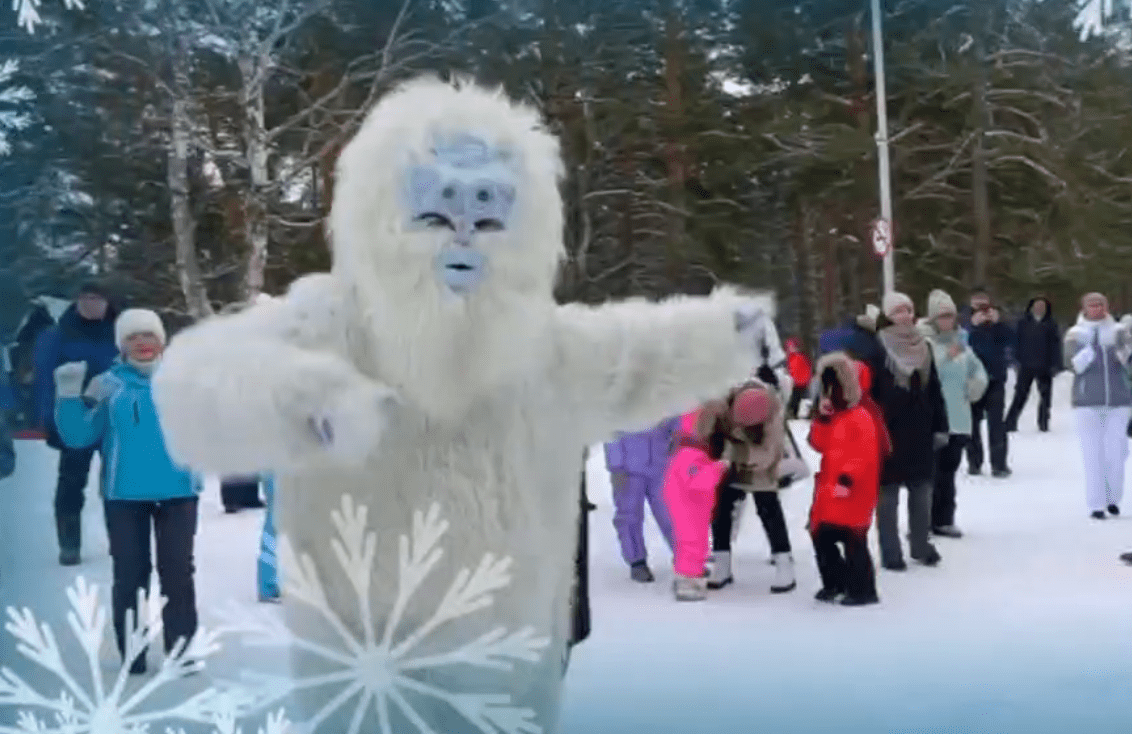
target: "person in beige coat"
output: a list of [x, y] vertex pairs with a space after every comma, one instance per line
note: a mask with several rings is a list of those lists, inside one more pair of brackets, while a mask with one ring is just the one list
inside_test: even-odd
[[712, 523], [713, 553], [708, 588], [719, 589], [733, 582], [731, 554], [735, 516], [748, 494], [752, 496], [771, 549], [776, 575], [771, 587], [772, 593], [785, 593], [796, 587], [790, 539], [778, 491], [809, 473], [786, 433], [785, 404], [775, 390], [758, 379], [752, 378], [730, 391], [726, 398], [707, 403], [700, 420], [718, 421], [728, 437], [728, 445], [724, 456], [730, 463], [730, 468], [720, 487]]

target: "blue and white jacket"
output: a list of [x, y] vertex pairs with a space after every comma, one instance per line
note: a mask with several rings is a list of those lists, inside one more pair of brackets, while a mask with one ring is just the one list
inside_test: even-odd
[[1067, 331], [1064, 341], [1064, 353], [1067, 364], [1075, 373], [1072, 395], [1073, 407], [1126, 407], [1132, 405], [1132, 388], [1129, 381], [1129, 360], [1132, 355], [1132, 334], [1124, 325], [1117, 323], [1110, 315], [1100, 321], [1089, 321], [1080, 315], [1076, 324]]
[[101, 446], [102, 468], [102, 490], [105, 500], [159, 501], [197, 496], [203, 484], [190, 471], [175, 464], [168, 454], [152, 395], [150, 376], [119, 359], [105, 372], [92, 379], [82, 397], [61, 398], [56, 401], [54, 412], [55, 423], [62, 441], [70, 448]]

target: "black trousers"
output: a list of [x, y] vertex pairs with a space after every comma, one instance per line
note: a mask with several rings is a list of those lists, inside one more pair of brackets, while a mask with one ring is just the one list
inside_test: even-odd
[[222, 503], [227, 510], [236, 510], [248, 508], [258, 508], [264, 506], [259, 497], [260, 485], [259, 481], [230, 480], [221, 482], [220, 489]]
[[807, 396], [808, 389], [808, 385], [795, 385], [792, 390], [787, 407], [787, 419], [797, 419], [801, 401]]
[[985, 417], [987, 425], [991, 470], [1007, 470], [1008, 439], [1004, 419], [1005, 391], [1005, 383], [999, 379], [990, 382], [986, 392], [982, 399], [971, 406], [973, 426], [971, 440], [967, 447], [968, 466], [974, 469], [981, 469], [984, 459], [984, 454], [981, 436], [981, 427]]
[[931, 515], [933, 528], [940, 528], [953, 525], [955, 520], [957, 490], [956, 489], [956, 474], [961, 463], [963, 449], [969, 440], [967, 436], [951, 434], [948, 444], [936, 452], [936, 469], [934, 474], [932, 506]]
[[752, 495], [772, 553], [791, 553], [791, 546], [785, 518], [778, 492], [774, 491], [750, 493], [737, 488], [732, 483], [732, 476], [730, 471], [721, 483], [717, 493], [711, 528], [713, 551], [730, 551], [733, 525], [737, 507], [748, 494]]
[[1052, 380], [1052, 375], [1047, 371], [1040, 372], [1020, 367], [1013, 398], [1005, 420], [1008, 429], [1016, 430], [1019, 417], [1029, 397], [1033, 383], [1037, 383], [1039, 399], [1037, 423], [1040, 430], [1048, 430], [1051, 410]]
[[97, 450], [96, 448], [73, 449], [64, 447], [59, 452], [57, 483], [54, 501], [55, 514], [57, 518], [80, 516], [85, 505], [85, 493], [88, 482], [93, 457]]
[[105, 504], [113, 571], [112, 598], [113, 620], [119, 653], [125, 655], [125, 643], [131, 631], [126, 625], [127, 611], [133, 611], [136, 625], [137, 599], [139, 589], [148, 591], [153, 567], [151, 552], [151, 535], [156, 539], [156, 564], [161, 593], [167, 600], [163, 610], [163, 631], [165, 652], [170, 652], [179, 639], [190, 640], [196, 632], [198, 624], [194, 577], [194, 543], [197, 524], [198, 501], [196, 497], [156, 502], [121, 500], [107, 500]]
[[838, 593], [843, 593], [854, 599], [873, 599], [877, 596], [874, 565], [868, 548], [866, 532], [840, 525], [821, 523], [813, 533], [813, 542], [818, 569], [824, 589]]
[[572, 617], [570, 647], [588, 639], [591, 631], [591, 613], [588, 589], [588, 567], [589, 563], [588, 542], [588, 522], [589, 504], [586, 484], [585, 461], [584, 459], [580, 487], [580, 511], [578, 523], [578, 537], [575, 558], [575, 582], [572, 600]]

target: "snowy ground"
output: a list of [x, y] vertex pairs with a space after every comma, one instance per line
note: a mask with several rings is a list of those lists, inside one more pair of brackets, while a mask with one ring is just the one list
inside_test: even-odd
[[[961, 468], [958, 520], [968, 537], [937, 542], [944, 560], [937, 569], [914, 566], [905, 574], [879, 573], [881, 605], [858, 610], [820, 605], [811, 598], [818, 585], [809, 542], [802, 528], [809, 501], [809, 488], [795, 488], [783, 495], [799, 567], [799, 589], [793, 594], [771, 596], [767, 546], [753, 508], [749, 506], [736, 556], [737, 583], [701, 604], [678, 604], [671, 599], [669, 557], [652, 525], [649, 529], [659, 583], [643, 586], [628, 581], [612, 529], [608, 480], [597, 453], [589, 468], [590, 496], [600, 507], [590, 518], [594, 636], [575, 651], [567, 680], [565, 732], [849, 732], [865, 734], [1015, 734], [1132, 732], [1132, 570], [1117, 563], [1117, 554], [1132, 547], [1132, 520], [1095, 522], [1087, 515], [1064, 377], [1057, 382], [1052, 433], [1035, 432], [1032, 401], [1011, 446], [1012, 479], [969, 478]], [[85, 514], [84, 564], [76, 570], [58, 567], [52, 517], [53, 453], [36, 443], [20, 446], [18, 474], [0, 485], [0, 607], [29, 607], [54, 627], [65, 657], [78, 654], [67, 632], [65, 587], [80, 573], [108, 590], [110, 569], [97, 499], [91, 501]], [[254, 567], [261, 512], [223, 515], [214, 485], [204, 495], [197, 555], [199, 603], [206, 624], [212, 609], [230, 600], [255, 606]], [[0, 638], [0, 664], [44, 683], [6, 636]], [[248, 658], [226, 650], [216, 667], [234, 670]], [[109, 643], [103, 649], [103, 668], [112, 672], [115, 658]], [[0, 730], [15, 723], [15, 712], [0, 709]]]

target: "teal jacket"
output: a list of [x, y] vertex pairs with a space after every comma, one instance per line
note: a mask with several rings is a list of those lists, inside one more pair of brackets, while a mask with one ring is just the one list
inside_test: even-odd
[[[971, 405], [982, 398], [988, 386], [988, 375], [981, 361], [969, 345], [966, 331], [960, 329], [949, 335], [942, 335], [929, 321], [921, 320], [918, 326], [931, 344], [935, 365], [940, 381], [948, 418], [949, 430], [952, 435], [970, 435], [973, 429]], [[950, 349], [957, 342], [962, 346], [962, 351], [954, 359], [949, 356]]]
[[94, 378], [81, 398], [62, 398], [56, 401], [54, 414], [57, 430], [64, 443], [71, 448], [101, 446], [102, 468], [102, 492], [105, 499], [117, 500], [156, 501], [192, 497], [199, 493], [202, 482], [189, 471], [175, 464], [168, 454], [152, 395], [150, 376], [119, 360], [107, 371]]

